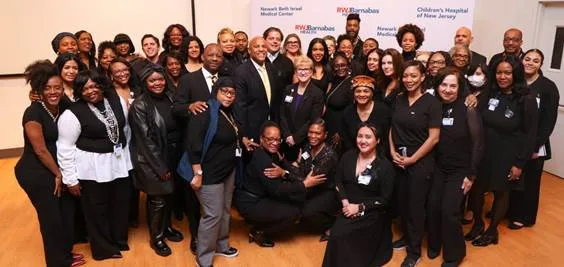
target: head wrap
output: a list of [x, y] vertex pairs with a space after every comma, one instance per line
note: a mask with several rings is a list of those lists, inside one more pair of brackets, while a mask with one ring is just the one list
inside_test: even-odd
[[373, 91], [374, 91], [374, 87], [375, 79], [372, 78], [372, 77], [365, 75], [356, 75], [352, 80], [352, 86], [353, 90], [358, 87], [365, 87], [369, 88]]
[[51, 43], [53, 49], [55, 53], [58, 53], [59, 49], [59, 45], [61, 40], [65, 37], [71, 37], [76, 40], [76, 38], [72, 33], [68, 32], [61, 32], [54, 37]]

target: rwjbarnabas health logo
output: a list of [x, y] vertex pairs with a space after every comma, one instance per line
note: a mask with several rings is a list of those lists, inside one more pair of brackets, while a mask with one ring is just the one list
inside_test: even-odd
[[347, 16], [352, 13], [359, 14], [379, 14], [380, 12], [381, 11], [377, 8], [371, 7], [336, 7], [336, 11], [337, 13], [342, 15], [343, 16]]
[[301, 24], [296, 24], [295, 26], [295, 30], [300, 32], [298, 33], [303, 34], [316, 34], [322, 32], [334, 32], [335, 30], [335, 26], [321, 25]]

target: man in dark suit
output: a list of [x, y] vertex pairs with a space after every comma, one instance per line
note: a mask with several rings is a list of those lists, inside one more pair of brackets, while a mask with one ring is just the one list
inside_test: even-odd
[[[182, 76], [179, 81], [179, 86], [176, 93], [172, 109], [173, 115], [179, 118], [179, 125], [184, 136], [187, 136], [188, 124], [190, 116], [207, 110], [207, 101], [210, 97], [211, 87], [218, 77], [218, 71], [223, 63], [223, 53], [218, 44], [208, 44], [205, 48], [203, 56], [203, 67], [199, 70]], [[181, 180], [177, 185], [176, 197], [182, 199], [181, 202], [187, 216], [189, 223], [189, 227], [192, 237], [190, 245], [192, 253], [196, 254], [197, 236], [200, 218], [200, 204], [193, 190], [189, 185], [185, 186], [185, 181]], [[187, 144], [183, 142], [182, 147], [186, 148]], [[186, 138], [182, 138], [184, 142]]]
[[360, 20], [359, 14], [352, 13], [347, 16], [346, 27], [346, 34], [351, 38], [353, 46], [353, 50], [354, 58], [359, 59], [363, 57], [363, 52], [362, 50], [363, 46], [363, 42], [360, 38], [359, 36], [360, 24], [361, 18]]
[[280, 98], [281, 93], [276, 91], [273, 83], [272, 66], [267, 61], [267, 50], [265, 40], [261, 37], [255, 37], [251, 40], [249, 48], [250, 60], [239, 66], [235, 71], [235, 76], [237, 92], [237, 98], [235, 103], [234, 110], [237, 120], [240, 122], [244, 136], [243, 142], [248, 150], [252, 148], [251, 144], [258, 141], [260, 127], [263, 123], [271, 118], [278, 116], [279, 110], [279, 103], [274, 100]]
[[[289, 85], [292, 84], [294, 69], [293, 62], [286, 56], [280, 53], [281, 45], [284, 36], [280, 29], [275, 27], [270, 27], [262, 34], [266, 42], [267, 53], [267, 60], [272, 66], [271, 70], [274, 80], [271, 81], [273, 85], [273, 90], [282, 95], [283, 90]], [[279, 106], [282, 99], [274, 99], [274, 105]], [[279, 122], [279, 117], [275, 116], [270, 119], [276, 122]]]
[[[470, 45], [473, 40], [473, 38], [472, 33], [470, 29], [466, 27], [461, 27], [455, 32], [454, 43], [456, 45], [466, 45], [464, 46], [470, 47]], [[471, 60], [470, 65], [475, 66], [480, 64], [483, 63], [485, 64], [487, 62], [487, 58], [484, 56], [476, 52], [471, 50]]]

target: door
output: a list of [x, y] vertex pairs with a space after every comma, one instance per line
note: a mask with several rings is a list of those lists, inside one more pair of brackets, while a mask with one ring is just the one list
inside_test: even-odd
[[560, 94], [560, 104], [556, 126], [550, 138], [552, 150], [552, 159], [545, 162], [544, 170], [562, 178], [564, 177], [564, 63], [563, 55], [564, 35], [564, 2], [553, 3], [547, 2], [543, 4], [538, 23], [539, 29], [537, 30], [538, 42], [538, 46], [545, 56], [544, 63], [542, 68], [544, 75], [556, 83]]

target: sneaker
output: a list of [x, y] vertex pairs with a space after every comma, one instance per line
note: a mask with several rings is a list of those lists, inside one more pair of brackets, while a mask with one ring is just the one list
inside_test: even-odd
[[392, 246], [394, 250], [401, 250], [405, 249], [406, 245], [405, 239], [402, 236], [401, 238], [397, 240], [392, 243]]
[[226, 257], [230, 258], [235, 257], [239, 254], [238, 250], [236, 248], [230, 247], [230, 248], [224, 251], [220, 252], [216, 252], [215, 255], [220, 256]]
[[403, 262], [402, 261], [401, 267], [414, 267], [420, 262], [421, 258], [422, 257], [415, 258], [410, 256], [406, 256], [406, 257]]

